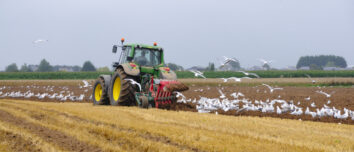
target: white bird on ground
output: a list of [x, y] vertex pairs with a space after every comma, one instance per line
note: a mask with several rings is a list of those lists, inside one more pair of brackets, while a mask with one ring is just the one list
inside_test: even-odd
[[29, 92], [31, 93], [28, 93], [28, 94], [23, 97], [25, 98], [29, 98], [33, 96], [35, 94], [33, 93]]
[[349, 111], [345, 109], [344, 111], [345, 111], [343, 115], [341, 115], [341, 111], [339, 109], [335, 114], [334, 112], [334, 117], [338, 119], [347, 119], [349, 115]]
[[197, 70], [190, 70], [190, 72], [194, 73], [195, 77], [198, 77], [199, 76], [205, 79], [207, 78], [203, 75], [203, 73]]
[[139, 83], [132, 79], [124, 79], [124, 80], [130, 81], [130, 83], [134, 85], [138, 85], [140, 92], [141, 90], [141, 85]]
[[48, 94], [46, 93], [44, 93], [38, 97], [38, 99], [42, 99], [46, 97]]
[[302, 108], [299, 108], [294, 111], [289, 114], [293, 115], [299, 115], [303, 114]]
[[218, 90], [221, 95], [220, 98], [225, 98], [226, 97], [224, 93], [219, 89]]
[[304, 99], [308, 101], [311, 99], [310, 96], [307, 98]]
[[82, 101], [84, 99], [85, 95], [83, 94], [81, 94], [77, 99], [78, 101]]
[[312, 82], [314, 85], [316, 82], [316, 81], [312, 79], [310, 75], [306, 74], [305, 74]]
[[240, 72], [246, 75], [247, 76], [252, 75], [258, 78], [260, 78], [257, 74], [253, 73], [249, 73], [244, 71], [238, 71], [236, 72]]
[[322, 94], [326, 96], [328, 98], [332, 97], [331, 96], [334, 92], [334, 91], [330, 94], [327, 93], [322, 91], [316, 91], [316, 93]]
[[328, 100], [327, 104], [330, 104], [331, 102], [332, 101]]
[[315, 103], [313, 101], [311, 104], [311, 107], [316, 107]]
[[222, 79], [224, 83], [225, 83], [230, 79], [226, 78], [219, 78]]
[[277, 114], [281, 114], [282, 112], [280, 108], [279, 107], [279, 106], [276, 107], [277, 111], [276, 109]]
[[49, 96], [48, 97], [48, 98], [53, 99], [59, 94], [55, 93], [53, 95]]
[[48, 40], [44, 39], [38, 39], [32, 42], [35, 44], [44, 43], [44, 42], [48, 42]]
[[311, 112], [307, 106], [306, 112], [305, 110], [305, 114], [310, 115], [314, 118], [315, 116], [316, 118], [317, 113], [315, 112]]
[[266, 84], [261, 84], [269, 88], [269, 89], [272, 94], [274, 90], [283, 90], [283, 88], [274, 88]]
[[243, 94], [239, 92], [237, 93], [235, 92], [231, 94], [232, 97], [237, 98], [241, 96], [244, 97], [244, 94]]

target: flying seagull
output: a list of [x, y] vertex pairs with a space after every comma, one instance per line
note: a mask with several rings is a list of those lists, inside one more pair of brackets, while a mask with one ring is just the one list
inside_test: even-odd
[[316, 81], [312, 79], [310, 75], [306, 74], [305, 74], [312, 82], [314, 85], [316, 82]]
[[197, 70], [190, 70], [190, 72], [194, 73], [195, 77], [198, 77], [199, 76], [205, 79], [207, 78], [203, 75], [203, 73]]
[[218, 90], [221, 95], [220, 98], [225, 98], [226, 97], [224, 93], [219, 89]]
[[331, 96], [334, 92], [334, 91], [330, 94], [327, 93], [322, 91], [316, 91], [316, 93], [322, 94], [326, 96], [328, 98], [332, 97]]
[[176, 97], [182, 97], [184, 100], [186, 98], [182, 93], [178, 92], [176, 92]]
[[85, 88], [91, 86], [86, 80], [82, 80], [82, 81], [84, 84], [85, 85], [81, 87]]
[[244, 71], [238, 71], [236, 72], [240, 72], [246, 75], [247, 76], [252, 75], [258, 78], [260, 78], [257, 74], [253, 73], [249, 73]]
[[267, 61], [263, 59], [259, 59], [259, 61], [260, 61], [264, 64], [262, 65], [267, 64], [268, 64], [268, 65], [273, 62], [272, 60], [268, 61]]
[[283, 88], [274, 88], [266, 84], [261, 84], [269, 88], [269, 89], [272, 94], [274, 90], [283, 90]]
[[44, 39], [38, 39], [32, 42], [35, 44], [44, 43], [44, 42], [48, 42], [48, 40]]

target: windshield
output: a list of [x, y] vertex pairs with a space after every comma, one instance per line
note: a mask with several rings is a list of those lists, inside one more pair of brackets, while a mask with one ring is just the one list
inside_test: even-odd
[[141, 66], [155, 66], [161, 64], [161, 52], [157, 50], [153, 49], [141, 48], [135, 48], [135, 53], [134, 55], [133, 62], [135, 62]]

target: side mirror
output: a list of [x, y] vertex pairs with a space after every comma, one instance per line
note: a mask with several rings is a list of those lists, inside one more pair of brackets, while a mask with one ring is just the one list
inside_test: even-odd
[[112, 51], [112, 53], [116, 53], [117, 51], [117, 45], [114, 45]]

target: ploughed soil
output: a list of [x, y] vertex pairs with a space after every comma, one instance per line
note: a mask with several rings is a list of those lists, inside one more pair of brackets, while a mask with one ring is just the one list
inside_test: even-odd
[[[308, 106], [311, 111], [316, 112], [316, 108], [321, 109], [325, 105], [330, 107], [334, 107], [337, 109], [342, 110], [341, 114], [344, 113], [343, 109], [345, 108], [350, 110], [354, 110], [354, 88], [322, 87], [280, 87], [284, 90], [274, 90], [272, 93], [266, 86], [260, 85], [255, 87], [239, 86], [219, 86], [215, 87], [203, 86], [190, 86], [190, 90], [183, 92], [187, 99], [189, 98], [198, 100], [200, 97], [215, 98], [220, 98], [220, 94], [218, 90], [220, 89], [230, 101], [235, 98], [229, 95], [235, 92], [244, 94], [244, 97], [240, 97], [237, 99], [242, 99], [244, 98], [254, 103], [256, 100], [265, 102], [267, 100], [279, 99], [287, 101], [288, 103], [293, 102], [297, 107], [302, 107], [304, 112]], [[273, 113], [264, 113], [257, 111], [245, 111], [237, 113], [235, 110], [225, 112], [222, 110], [217, 110], [218, 114], [235, 115], [239, 115], [258, 116], [262, 117], [265, 116], [285, 118], [306, 120], [328, 122], [332, 122], [350, 124], [354, 124], [354, 122], [350, 117], [347, 119], [335, 119], [334, 117], [330, 117], [312, 118], [312, 116], [303, 114], [304, 115], [297, 116], [288, 114], [282, 114], [280, 115], [275, 112]], [[178, 103], [175, 109], [182, 110], [192, 111], [196, 111], [194, 104], [188, 103], [186, 104]], [[332, 95], [329, 97], [324, 95], [316, 92], [317, 91], [322, 91]], [[317, 107], [310, 107], [313, 102]]]
[[[262, 85], [254, 86], [238, 86], [230, 85], [226, 86], [221, 83], [218, 85], [197, 85], [189, 84], [189, 90], [182, 92], [186, 97], [188, 99], [194, 99], [198, 100], [202, 97], [213, 98], [220, 98], [219, 88], [230, 100], [235, 99], [230, 94], [237, 92], [244, 94], [244, 97], [240, 97], [237, 99], [246, 99], [253, 102], [257, 100], [265, 102], [267, 100], [279, 99], [287, 101], [288, 103], [293, 102], [297, 107], [302, 107], [304, 112], [308, 106], [311, 111], [316, 112], [316, 109], [321, 109], [324, 105], [342, 110], [341, 114], [345, 113], [342, 109], [346, 108], [353, 111], [354, 109], [354, 87], [280, 87], [284, 90], [275, 90], [271, 93], [268, 87]], [[13, 92], [19, 92], [24, 93], [29, 91], [35, 94], [39, 94], [48, 93], [49, 95], [42, 99], [35, 96], [29, 98], [19, 97], [15, 97], [15, 98], [28, 100], [60, 102], [91, 102], [92, 87], [90, 86], [84, 87], [83, 83], [78, 82], [77, 84], [67, 84], [61, 83], [61, 85], [56, 84], [52, 85], [45, 85], [45, 83], [24, 83], [24, 85], [19, 85], [18, 83], [3, 85], [0, 84], [0, 92], [1, 90], [0, 98], [9, 98], [14, 99], [14, 97], [1, 97], [3, 94]], [[259, 117], [269, 116], [272, 117], [305, 120], [351, 124], [354, 124], [354, 121], [349, 117], [346, 119], [336, 119], [333, 117], [312, 118], [312, 116], [303, 114], [298, 116], [288, 114], [266, 113], [255, 111], [249, 111], [237, 112], [234, 110], [229, 111], [217, 110], [218, 114], [233, 115], [260, 116]], [[182, 104], [184, 103], [177, 103], [171, 106], [171, 110], [193, 111], [196, 112], [196, 104], [190, 103]], [[82, 100], [69, 100], [61, 101], [56, 98], [52, 99], [48, 97], [54, 93], [75, 96], [86, 95]], [[326, 97], [325, 95], [315, 92], [318, 91], [322, 91], [331, 94], [331, 97]], [[310, 107], [313, 102], [317, 107]], [[89, 81], [91, 85], [95, 81]], [[240, 103], [240, 107], [242, 107], [242, 103]]]

